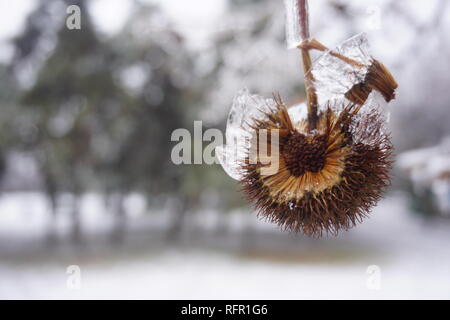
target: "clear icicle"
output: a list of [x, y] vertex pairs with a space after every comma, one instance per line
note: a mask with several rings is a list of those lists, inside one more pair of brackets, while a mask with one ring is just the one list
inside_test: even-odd
[[239, 180], [243, 177], [240, 168], [242, 163], [246, 158], [250, 145], [253, 129], [250, 127], [255, 119], [264, 119], [266, 114], [275, 108], [276, 104], [274, 100], [265, 98], [258, 95], [250, 94], [247, 89], [242, 89], [235, 97], [228, 117], [225, 136], [226, 136], [226, 145], [217, 147], [216, 154], [218, 160], [228, 175], [234, 179]]
[[232, 178], [236, 180], [242, 180], [242, 173], [238, 164], [239, 162], [237, 157], [236, 150], [233, 149], [224, 145], [225, 146], [218, 146], [215, 150], [217, 158], [226, 173]]
[[248, 126], [256, 119], [265, 119], [265, 113], [272, 111], [277, 106], [274, 100], [270, 98], [265, 98], [259, 95], [249, 93], [248, 89], [241, 89], [233, 100], [233, 103], [227, 121], [227, 132], [231, 130], [243, 128], [248, 131], [252, 129]]

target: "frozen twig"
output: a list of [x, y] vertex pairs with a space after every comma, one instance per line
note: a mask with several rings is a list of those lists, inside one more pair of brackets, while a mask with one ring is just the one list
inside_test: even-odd
[[302, 58], [305, 81], [305, 85], [307, 96], [308, 118], [308, 130], [311, 131], [315, 129], [317, 125], [318, 117], [318, 107], [317, 96], [314, 85], [314, 77], [310, 71], [312, 66], [312, 62], [311, 57], [309, 51], [310, 49], [306, 46], [301, 45], [305, 43], [308, 43], [310, 38], [309, 25], [309, 17], [307, 0], [297, 0], [297, 4], [299, 9], [300, 33], [302, 42], [299, 46], [301, 53]]

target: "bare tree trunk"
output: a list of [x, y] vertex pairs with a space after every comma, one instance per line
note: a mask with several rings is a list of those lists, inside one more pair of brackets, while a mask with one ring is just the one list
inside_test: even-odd
[[80, 244], [82, 240], [81, 228], [80, 209], [80, 197], [78, 193], [74, 193], [73, 196], [72, 210], [71, 214], [72, 222], [72, 231], [71, 238], [72, 236], [72, 241], [77, 244]]
[[174, 216], [172, 222], [167, 231], [167, 236], [168, 240], [174, 241], [178, 240], [182, 232], [184, 225], [189, 205], [188, 206], [188, 201], [186, 197], [181, 197], [177, 202], [174, 209]]
[[55, 192], [47, 192], [47, 197], [49, 205], [49, 209], [51, 214], [51, 221], [49, 221], [48, 229], [47, 234], [47, 242], [50, 246], [56, 244], [57, 238], [57, 221], [58, 209], [57, 196]]
[[242, 230], [241, 241], [241, 246], [244, 248], [252, 248], [252, 247], [257, 241], [256, 236], [257, 238], [257, 232], [255, 228], [254, 220], [249, 217], [246, 217], [245, 224], [245, 225]]
[[216, 215], [217, 213], [217, 219], [216, 230], [215, 230], [217, 235], [221, 236], [226, 234], [228, 230], [228, 215], [225, 211], [221, 210], [218, 209]]

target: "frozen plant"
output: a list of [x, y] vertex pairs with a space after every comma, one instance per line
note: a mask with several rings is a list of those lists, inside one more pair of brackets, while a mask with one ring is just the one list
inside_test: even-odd
[[[289, 109], [276, 93], [272, 99], [264, 99], [245, 90], [239, 93], [234, 100], [227, 123], [227, 145], [217, 148], [219, 160], [228, 174], [239, 181], [246, 198], [253, 203], [259, 215], [287, 230], [304, 233], [308, 235], [320, 236], [325, 232], [335, 234], [342, 229], [348, 229], [364, 218], [381, 197], [390, 182], [389, 172], [392, 162], [392, 146], [389, 135], [385, 129], [386, 118], [381, 107], [394, 98], [397, 85], [392, 75], [384, 65], [370, 56], [367, 51], [367, 41], [363, 35], [353, 37], [334, 50], [330, 50], [316, 40], [310, 37], [307, 6], [306, 0], [286, 0], [287, 18], [287, 46], [300, 48], [305, 76], [306, 103]], [[269, 174], [265, 174], [268, 158], [261, 149], [269, 150], [278, 170]], [[256, 139], [262, 131], [278, 133], [279, 141]], [[309, 50], [319, 50], [325, 52], [313, 65]]]

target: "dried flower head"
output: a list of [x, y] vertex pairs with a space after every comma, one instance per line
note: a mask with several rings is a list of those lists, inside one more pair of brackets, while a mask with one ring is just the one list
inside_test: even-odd
[[[387, 68], [368, 54], [368, 43], [364, 34], [360, 34], [345, 41], [334, 50], [330, 50], [316, 40], [310, 38], [306, 0], [286, 0], [288, 46], [300, 48], [305, 76], [306, 102], [301, 109], [297, 107], [288, 109], [279, 96], [269, 100], [242, 91], [235, 99], [227, 123], [227, 146], [216, 148], [216, 153], [226, 172], [239, 181], [246, 196], [254, 205], [259, 215], [287, 230], [317, 236], [327, 233], [335, 234], [342, 229], [346, 230], [362, 220], [381, 197], [386, 187], [390, 184], [389, 171], [392, 164], [392, 143], [384, 128], [385, 120], [382, 106], [394, 98], [397, 84]], [[325, 52], [313, 65], [309, 51], [314, 49]]]
[[377, 60], [373, 59], [362, 81], [355, 84], [345, 93], [345, 97], [350, 101], [357, 104], [364, 104], [372, 90], [376, 90], [382, 94], [386, 102], [389, 102], [395, 98], [395, 91], [398, 86], [394, 78], [390, 72], [382, 63]]
[[333, 99], [344, 97], [350, 102], [361, 105], [365, 103], [372, 91], [379, 92], [387, 103], [395, 98], [395, 91], [398, 85], [390, 71], [379, 61], [373, 58], [369, 52], [369, 45], [366, 34], [362, 33], [348, 39], [332, 50], [330, 50], [315, 39], [302, 46], [326, 52], [316, 60], [310, 71], [315, 78], [314, 83], [320, 102], [324, 102]]
[[354, 104], [345, 105], [339, 113], [329, 106], [319, 114], [318, 128], [312, 133], [307, 133], [307, 124], [305, 120], [292, 122], [287, 109], [279, 98], [277, 102], [271, 113], [266, 113], [265, 119], [254, 119], [252, 127], [257, 135], [260, 130], [279, 130], [279, 154], [274, 158], [278, 160], [278, 171], [271, 175], [261, 174], [261, 169], [267, 165], [257, 161], [250, 161], [250, 153], [241, 164], [243, 176], [240, 182], [248, 199], [254, 203], [259, 215], [287, 230], [320, 236], [324, 231], [335, 234], [341, 229], [348, 229], [364, 218], [375, 203], [379, 200], [389, 183], [388, 173], [391, 163], [392, 145], [388, 135], [384, 133], [382, 116], [374, 109], [368, 112], [360, 112], [361, 107]]

